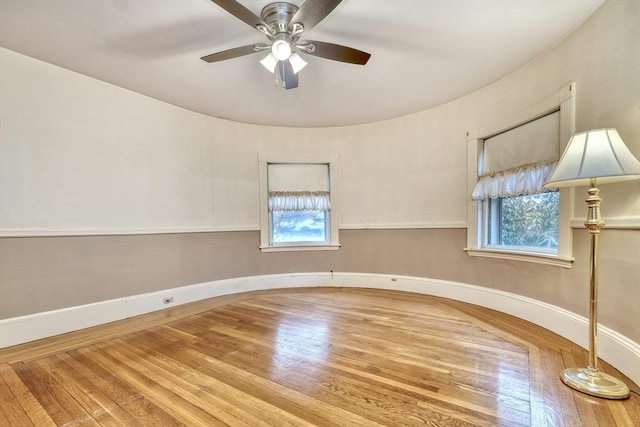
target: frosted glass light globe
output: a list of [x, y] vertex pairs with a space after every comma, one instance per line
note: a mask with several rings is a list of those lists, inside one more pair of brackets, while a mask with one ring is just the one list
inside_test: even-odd
[[292, 50], [290, 45], [287, 41], [283, 40], [276, 40], [273, 44], [271, 50], [274, 57], [280, 61], [287, 60], [291, 56]]

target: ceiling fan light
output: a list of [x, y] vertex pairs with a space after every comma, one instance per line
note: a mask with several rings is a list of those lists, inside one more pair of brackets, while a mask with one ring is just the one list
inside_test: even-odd
[[286, 60], [290, 58], [292, 51], [291, 46], [286, 40], [280, 39], [274, 42], [271, 49], [273, 56], [278, 60], [282, 61]]
[[275, 73], [275, 69], [278, 62], [278, 61], [275, 56], [271, 53], [269, 53], [265, 58], [260, 61], [261, 64], [268, 70], [273, 73]]
[[296, 74], [304, 68], [307, 64], [307, 63], [301, 56], [296, 53], [294, 53], [289, 57], [289, 61], [292, 67], [294, 73]]

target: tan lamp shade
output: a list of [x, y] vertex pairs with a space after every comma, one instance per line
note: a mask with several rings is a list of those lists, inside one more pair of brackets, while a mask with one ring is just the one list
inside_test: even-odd
[[591, 130], [575, 134], [569, 142], [556, 168], [544, 185], [545, 188], [566, 187], [589, 185], [591, 179], [596, 177], [599, 184], [603, 184], [628, 180], [640, 179], [640, 163], [633, 155], [621, 139], [615, 128]]

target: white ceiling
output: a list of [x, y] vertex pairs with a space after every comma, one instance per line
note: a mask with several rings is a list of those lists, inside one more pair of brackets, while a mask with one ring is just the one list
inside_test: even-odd
[[[531, 61], [568, 35], [602, 4], [603, 0], [345, 0], [324, 20], [302, 37], [350, 46], [371, 53], [372, 57], [366, 66], [345, 64], [302, 54], [309, 64], [300, 74], [300, 88], [287, 90], [275, 86], [273, 76], [259, 64], [265, 52], [221, 62], [209, 64], [199, 60], [201, 56], [230, 48], [267, 41], [265, 37], [208, 0], [0, 0], [0, 46], [204, 114], [249, 123], [303, 127], [352, 125], [383, 120], [423, 110], [452, 100], [488, 85]], [[270, 0], [240, 0], [257, 15]], [[290, 0], [299, 6], [304, 0]]]

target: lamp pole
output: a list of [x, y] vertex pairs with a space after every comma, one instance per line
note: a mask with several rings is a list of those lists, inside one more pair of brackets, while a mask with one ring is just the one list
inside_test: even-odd
[[605, 226], [605, 222], [601, 219], [600, 208], [600, 204], [602, 200], [599, 196], [599, 189], [596, 188], [596, 178], [591, 178], [590, 183], [589, 195], [586, 200], [588, 207], [588, 213], [585, 225], [589, 232], [590, 236], [590, 303], [589, 318], [590, 328], [589, 351], [589, 369], [598, 370], [597, 349], [597, 332], [598, 286], [598, 251], [600, 230]]

